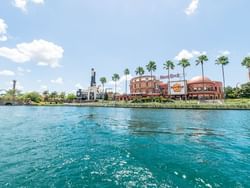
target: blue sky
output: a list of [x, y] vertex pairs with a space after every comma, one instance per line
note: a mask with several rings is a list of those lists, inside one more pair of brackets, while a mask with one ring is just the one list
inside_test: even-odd
[[[76, 90], [80, 86], [85, 88], [89, 86], [90, 78], [90, 70], [93, 66], [97, 72], [97, 79], [104, 75], [110, 82], [113, 72], [122, 75], [125, 68], [129, 68], [133, 77], [136, 67], [145, 65], [151, 60], [156, 61], [158, 68], [155, 74], [159, 76], [167, 73], [162, 68], [162, 64], [167, 60], [173, 60], [177, 63], [176, 56], [195, 56], [190, 59], [192, 66], [186, 69], [188, 79], [201, 74], [201, 68], [195, 65], [195, 57], [198, 52], [206, 52], [210, 60], [205, 64], [205, 75], [214, 80], [222, 80], [221, 67], [215, 64], [215, 59], [219, 54], [224, 53], [230, 57], [230, 64], [225, 68], [226, 84], [234, 86], [238, 83], [244, 83], [248, 81], [247, 69], [241, 66], [242, 59], [250, 53], [250, 27], [249, 23], [250, 14], [249, 10], [250, 4], [249, 0], [155, 0], [107, 0], [103, 1], [97, 0], [7, 0], [0, 2], [0, 88], [10, 88], [10, 81], [14, 79], [18, 80], [18, 86], [24, 91], [30, 91], [34, 90], [41, 91], [45, 89], [70, 92]], [[119, 83], [120, 91], [124, 88], [124, 78]], [[173, 73], [181, 73], [181, 68], [177, 66]], [[108, 83], [108, 87], [112, 87], [112, 83]]]

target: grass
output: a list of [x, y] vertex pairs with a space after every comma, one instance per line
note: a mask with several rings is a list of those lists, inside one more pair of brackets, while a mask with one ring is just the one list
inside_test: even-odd
[[242, 110], [250, 110], [250, 99], [226, 99], [223, 104], [210, 104], [204, 103], [198, 104], [198, 101], [194, 100], [182, 101], [166, 102], [162, 103], [158, 102], [142, 102], [132, 103], [131, 101], [127, 102], [123, 101], [103, 101], [101, 100], [97, 102], [87, 102], [79, 104], [80, 103], [73, 103], [67, 104], [60, 103], [56, 104], [54, 103], [52, 104], [43, 102], [39, 103], [34, 103], [31, 105], [44, 106], [83, 106], [89, 107], [87, 106], [94, 107], [109, 107], [130, 108], [149, 108], [170, 109], [215, 109]]
[[141, 103], [135, 103], [120, 101], [101, 101], [93, 103], [73, 104], [70, 105], [79, 106], [85, 106], [106, 107], [112, 107], [133, 108], [151, 108], [180, 109], [222, 109], [235, 110], [239, 109], [246, 110], [250, 110], [250, 100], [248, 99], [243, 99], [241, 100], [231, 100], [227, 101], [223, 104], [200, 104], [199, 105], [197, 101], [186, 101], [188, 102], [182, 101], [176, 101], [172, 103], [161, 103], [157, 102]]

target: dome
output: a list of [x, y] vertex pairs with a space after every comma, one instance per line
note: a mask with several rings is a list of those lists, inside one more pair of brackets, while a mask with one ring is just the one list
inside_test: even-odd
[[[189, 79], [188, 83], [198, 83], [203, 82], [203, 77], [201, 76], [197, 76], [195, 77], [193, 77], [190, 81]], [[211, 82], [211, 80], [207, 77], [204, 76], [204, 82]]]

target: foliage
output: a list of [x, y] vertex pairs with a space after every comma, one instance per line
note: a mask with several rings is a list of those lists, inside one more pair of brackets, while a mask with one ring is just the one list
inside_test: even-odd
[[108, 100], [109, 96], [108, 98], [108, 93], [105, 92], [104, 96], [104, 100]]
[[146, 66], [146, 67], [149, 73], [150, 71], [151, 75], [152, 77], [152, 72], [154, 72], [157, 68], [156, 63], [154, 61], [150, 61]]
[[184, 58], [180, 60], [178, 64], [180, 66], [184, 68], [185, 68], [191, 65], [188, 59], [186, 59]]
[[66, 98], [68, 101], [72, 101], [76, 99], [76, 95], [72, 93], [69, 93]]
[[240, 89], [238, 88], [234, 88], [229, 86], [225, 88], [225, 97], [227, 98], [236, 99], [234, 98], [239, 98], [240, 94]]
[[245, 57], [242, 62], [241, 64], [243, 64], [241, 65], [247, 67], [245, 68], [250, 68], [250, 56], [246, 57]]
[[124, 71], [124, 75], [129, 75], [130, 73], [130, 72], [128, 68], [127, 67]]
[[175, 66], [173, 62], [169, 60], [167, 61], [163, 64], [163, 68], [167, 70], [171, 70], [169, 69], [173, 70]]
[[236, 87], [234, 88], [229, 86], [225, 88], [225, 92], [226, 98], [230, 99], [243, 98], [250, 98], [250, 82], [249, 82], [245, 84], [242, 84], [240, 88]]
[[113, 73], [112, 79], [114, 82], [118, 81], [120, 78], [119, 74], [115, 73], [114, 75]]
[[221, 56], [216, 59], [216, 64], [219, 65], [225, 66], [226, 65], [229, 63], [229, 60], [227, 56]]
[[42, 100], [42, 96], [37, 92], [30, 92], [23, 95], [23, 100], [27, 102], [31, 101], [36, 103], [40, 103]]
[[136, 72], [135, 70], [136, 75], [138, 75], [142, 76], [145, 72], [143, 68], [144, 67], [139, 67], [141, 66], [137, 67]]
[[202, 64], [207, 61], [208, 61], [208, 57], [205, 55], [202, 55], [198, 56], [198, 57], [196, 61], [196, 65]]
[[107, 83], [107, 81], [106, 77], [102, 77], [101, 76], [100, 81], [103, 86], [105, 86], [103, 85]]
[[157, 97], [150, 97], [136, 98], [130, 102], [133, 103], [150, 103], [154, 102], [163, 103], [169, 103], [174, 102], [174, 100], [167, 98], [165, 98], [161, 96]]
[[250, 98], [250, 82], [247, 83], [242, 85], [241, 86], [240, 97], [246, 98]]

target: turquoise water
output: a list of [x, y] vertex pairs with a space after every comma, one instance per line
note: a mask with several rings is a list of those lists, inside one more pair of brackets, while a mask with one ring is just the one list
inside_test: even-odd
[[250, 111], [161, 110], [104, 108], [50, 107], [0, 107], [0, 187], [110, 187], [209, 187], [250, 187]]

